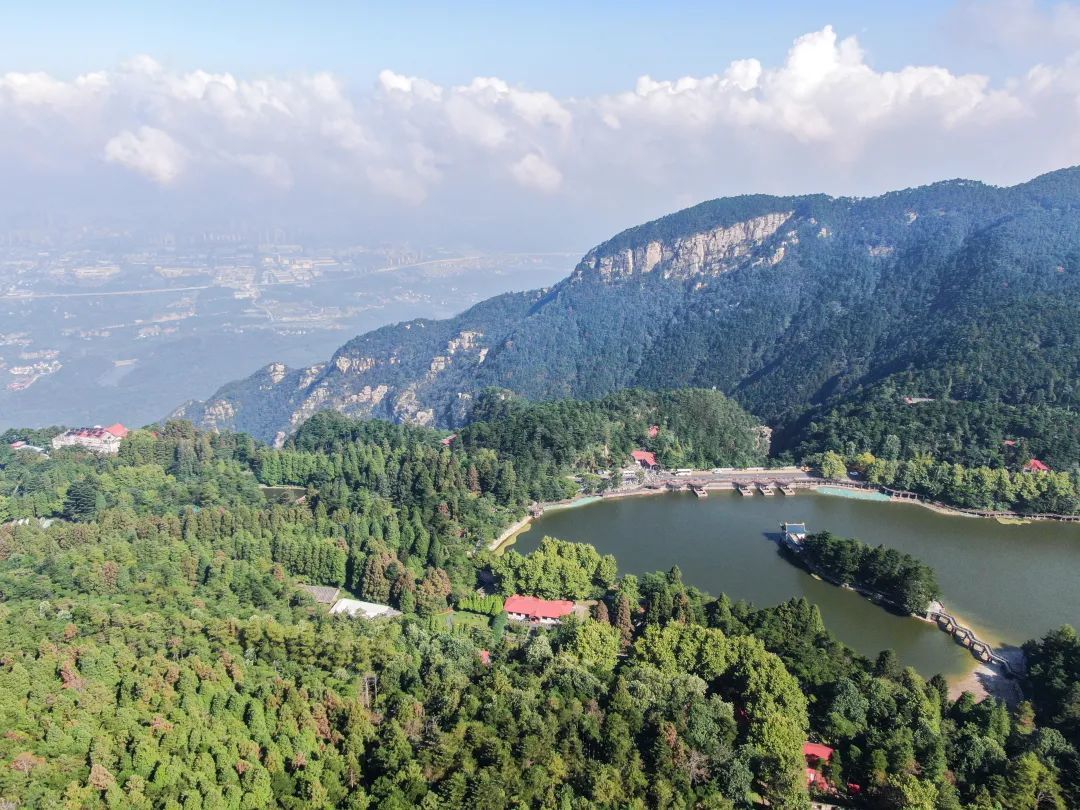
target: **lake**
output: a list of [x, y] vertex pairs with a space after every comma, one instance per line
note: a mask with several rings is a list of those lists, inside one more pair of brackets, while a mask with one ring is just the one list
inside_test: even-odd
[[939, 672], [952, 677], [972, 669], [974, 658], [933, 625], [907, 617], [895, 616], [854, 593], [820, 581], [781, 557], [775, 541], [781, 521], [805, 522], [810, 532], [826, 530], [911, 553], [934, 568], [943, 592], [942, 602], [984, 638], [994, 644], [1017, 644], [1066, 623], [1080, 628], [1080, 525], [1044, 522], [1008, 526], [992, 520], [941, 514], [915, 504], [871, 501], [801, 490], [795, 496], [747, 497], [720, 491], [702, 500], [689, 493], [605, 500], [548, 512], [517, 538], [515, 548], [523, 553], [534, 550], [544, 535], [593, 544], [601, 552], [616, 555], [621, 573], [642, 573], [680, 566], [685, 581], [706, 591], [769, 606], [800, 595], [819, 605], [827, 626], [840, 640], [869, 657], [888, 647], [926, 676]]

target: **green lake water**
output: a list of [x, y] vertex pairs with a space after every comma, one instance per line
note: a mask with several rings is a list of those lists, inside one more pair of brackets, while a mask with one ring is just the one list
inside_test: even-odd
[[805, 522], [811, 532], [825, 530], [908, 552], [935, 568], [946, 606], [994, 644], [1015, 645], [1065, 623], [1080, 627], [1080, 524], [1038, 522], [1025, 525], [1004, 525], [992, 520], [940, 514], [914, 504], [872, 501], [808, 492], [788, 495], [744, 497], [732, 492], [711, 492], [705, 500], [686, 493], [608, 500], [547, 513], [517, 538], [515, 548], [524, 553], [533, 550], [544, 535], [591, 543], [601, 552], [616, 555], [622, 573], [642, 573], [680, 566], [685, 581], [715, 595], [721, 593], [766, 607], [800, 595], [819, 605], [827, 626], [844, 642], [869, 657], [888, 647], [926, 676], [937, 672], [957, 676], [975, 665], [969, 654], [931, 624], [891, 614], [857, 595], [814, 578], [779, 555], [776, 542], [781, 521]]

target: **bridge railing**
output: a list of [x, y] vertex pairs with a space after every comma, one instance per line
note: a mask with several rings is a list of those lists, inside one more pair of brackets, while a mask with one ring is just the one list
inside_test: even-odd
[[981, 647], [986, 653], [987, 660], [1000, 666], [1009, 674], [1018, 678], [1022, 673], [1016, 671], [1012, 664], [1008, 659], [996, 652], [990, 644], [980, 639], [972, 629], [963, 625], [951, 614], [941, 608], [929, 610], [926, 617], [939, 623], [944, 619], [949, 632], [956, 638], [968, 641], [968, 646], [977, 657], [976, 647]]

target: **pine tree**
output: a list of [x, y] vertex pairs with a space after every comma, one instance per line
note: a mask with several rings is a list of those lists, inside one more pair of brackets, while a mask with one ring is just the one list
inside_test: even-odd
[[450, 594], [452, 589], [449, 578], [445, 571], [439, 568], [429, 568], [416, 590], [416, 598], [417, 612], [422, 616], [429, 616], [444, 611], [447, 606], [447, 598]]
[[630, 603], [626, 594], [620, 594], [617, 607], [615, 625], [618, 629], [620, 633], [622, 646], [625, 647], [629, 645], [633, 635], [633, 628]]
[[93, 520], [100, 508], [104, 506], [104, 499], [95, 480], [88, 478], [73, 482], [69, 487], [64, 501], [64, 515], [69, 521], [84, 522]]
[[386, 575], [387, 561], [385, 555], [373, 552], [367, 559], [364, 570], [362, 594], [366, 600], [378, 603], [386, 603], [389, 599], [391, 585]]

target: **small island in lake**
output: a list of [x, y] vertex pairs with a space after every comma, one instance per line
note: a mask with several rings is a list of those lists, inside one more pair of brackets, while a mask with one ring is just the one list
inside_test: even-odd
[[801, 524], [784, 524], [786, 547], [797, 552], [799, 557], [808, 568], [840, 586], [850, 587], [878, 600], [886, 602], [913, 615], [924, 616], [931, 605], [941, 594], [934, 570], [912, 555], [883, 546], [870, 546], [854, 538], [844, 538], [827, 531], [808, 535]]

